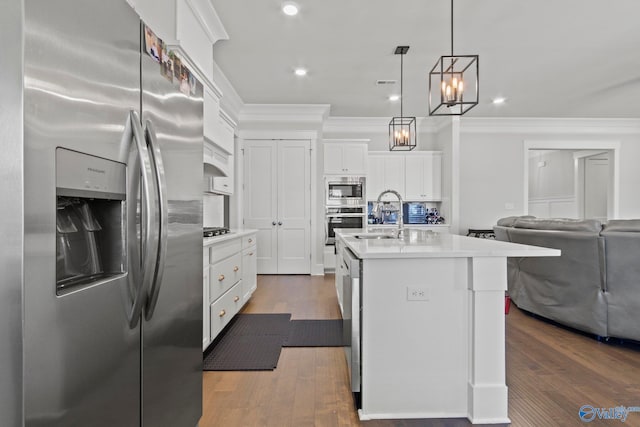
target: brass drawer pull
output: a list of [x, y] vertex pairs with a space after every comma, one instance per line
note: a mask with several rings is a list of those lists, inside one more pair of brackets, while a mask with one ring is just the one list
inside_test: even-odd
[[235, 296], [234, 298], [234, 302], [238, 302], [240, 299], [240, 297], [239, 296]]
[[240, 269], [239, 268], [238, 266], [234, 266], [233, 271], [236, 272]]
[[226, 277], [222, 274], [220, 274], [218, 278], [218, 281], [223, 281], [225, 278]]
[[224, 309], [219, 312], [219, 317], [222, 317], [226, 315], [226, 311]]
[[253, 252], [251, 252], [247, 255], [252, 256], [253, 256]]

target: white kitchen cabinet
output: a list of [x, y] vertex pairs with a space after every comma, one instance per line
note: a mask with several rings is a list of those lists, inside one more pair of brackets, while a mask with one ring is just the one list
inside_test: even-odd
[[[371, 201], [375, 201], [381, 192], [389, 189], [397, 191], [404, 199], [405, 187], [405, 155], [393, 153], [369, 153], [366, 187], [367, 185], [367, 200]], [[382, 197], [382, 201], [397, 201], [397, 198], [391, 194], [387, 194]]]
[[219, 139], [217, 135], [219, 126], [218, 126], [220, 111], [220, 100], [222, 96], [222, 92], [214, 85], [204, 85], [203, 102], [203, 136], [211, 143]]
[[363, 143], [324, 142], [324, 173], [327, 175], [358, 175], [365, 176], [367, 171], [367, 159], [368, 145]]
[[237, 235], [225, 235], [221, 237], [211, 238], [212, 242], [203, 249], [203, 350], [209, 345], [249, 299], [256, 288], [257, 284], [255, 254], [257, 253], [256, 236], [255, 231], [241, 233]]
[[209, 285], [210, 281], [209, 268], [209, 254], [210, 248], [206, 246], [203, 250], [203, 332], [203, 350], [207, 348], [211, 341], [210, 326], [210, 308]]
[[210, 2], [203, 0], [127, 0], [138, 14], [153, 31], [159, 37], [166, 43], [169, 49], [178, 51], [199, 78], [205, 85], [210, 84], [213, 73], [213, 46], [219, 39], [229, 39], [228, 35]]
[[441, 186], [442, 152], [416, 152], [405, 155], [405, 194], [404, 198], [409, 201], [441, 201]]
[[246, 302], [257, 288], [257, 256], [256, 235], [255, 233], [243, 238], [242, 262], [243, 271], [242, 276], [243, 301]]
[[205, 176], [205, 186], [204, 191], [220, 194], [231, 195], [234, 191], [234, 156], [223, 151], [217, 146], [205, 141], [203, 147], [203, 159], [205, 166], [204, 170]]

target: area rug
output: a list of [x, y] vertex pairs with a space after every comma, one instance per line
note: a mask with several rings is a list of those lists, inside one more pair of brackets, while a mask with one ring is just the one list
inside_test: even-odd
[[344, 345], [342, 319], [332, 319], [328, 320], [292, 320], [290, 323], [290, 331], [287, 339], [282, 346], [287, 347], [340, 347]]
[[203, 370], [220, 371], [272, 370], [276, 368], [281, 351], [282, 345], [289, 335], [291, 314], [238, 314], [211, 346], [204, 354]]

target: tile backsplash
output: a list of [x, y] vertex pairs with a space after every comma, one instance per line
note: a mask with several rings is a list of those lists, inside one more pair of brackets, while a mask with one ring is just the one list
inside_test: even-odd
[[203, 227], [224, 227], [224, 196], [210, 193], [205, 193], [203, 196]]

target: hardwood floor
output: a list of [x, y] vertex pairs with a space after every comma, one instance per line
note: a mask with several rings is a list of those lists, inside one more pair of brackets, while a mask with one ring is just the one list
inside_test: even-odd
[[[512, 304], [510, 314], [506, 316], [507, 382], [509, 389], [509, 416], [513, 426], [580, 426], [585, 424], [578, 416], [579, 407], [585, 405], [601, 408], [610, 408], [618, 406], [640, 406], [640, 346], [623, 346], [598, 342], [592, 338], [548, 323], [523, 313]], [[381, 420], [362, 422], [358, 420], [349, 388], [346, 364], [342, 348], [283, 348], [277, 369], [273, 371], [237, 372], [203, 372], [203, 415], [199, 427], [230, 426], [283, 426], [362, 426], [366, 427], [409, 426], [471, 426], [467, 420]], [[323, 276], [258, 276], [258, 288], [244, 309], [243, 313], [292, 313], [292, 319], [331, 319], [340, 317], [332, 275]], [[640, 412], [629, 414], [624, 426], [640, 426]], [[619, 425], [619, 420], [596, 420], [587, 425], [606, 426]]]

